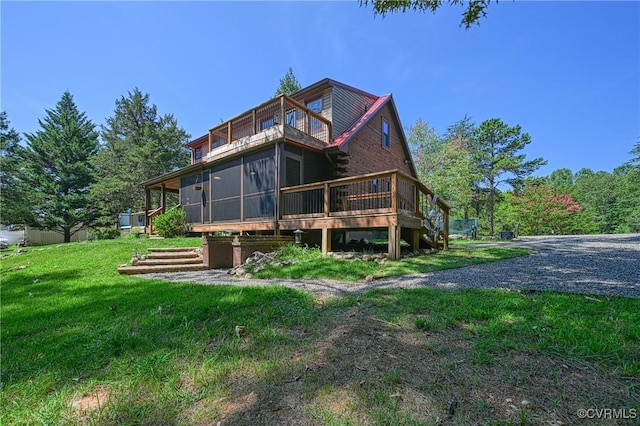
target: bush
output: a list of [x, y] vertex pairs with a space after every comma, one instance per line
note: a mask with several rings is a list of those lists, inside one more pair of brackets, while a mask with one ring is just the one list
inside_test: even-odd
[[114, 239], [120, 236], [120, 231], [113, 227], [98, 227], [90, 229], [90, 238], [99, 240]]
[[167, 238], [182, 236], [186, 233], [187, 229], [186, 212], [180, 208], [175, 208], [157, 216], [154, 220], [154, 226], [158, 235]]

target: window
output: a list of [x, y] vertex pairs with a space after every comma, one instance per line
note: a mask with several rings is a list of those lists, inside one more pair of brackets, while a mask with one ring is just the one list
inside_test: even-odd
[[386, 119], [382, 118], [382, 146], [387, 149], [390, 148], [390, 127], [388, 122]]
[[296, 111], [295, 109], [291, 109], [286, 112], [285, 123], [290, 126], [292, 127], [296, 127]]
[[260, 122], [260, 129], [261, 131], [269, 128], [274, 126], [276, 123], [275, 124], [275, 119], [274, 117], [270, 117], [270, 118], [265, 119]]
[[[322, 97], [315, 99], [306, 103], [306, 107], [310, 110], [319, 114], [321, 114], [322, 110]], [[310, 131], [316, 131], [322, 127], [322, 122], [317, 119], [313, 117], [310, 117]]]
[[201, 159], [202, 159], [203, 154], [203, 150], [202, 147], [201, 147], [194, 149], [194, 154], [193, 161], [195, 162]]

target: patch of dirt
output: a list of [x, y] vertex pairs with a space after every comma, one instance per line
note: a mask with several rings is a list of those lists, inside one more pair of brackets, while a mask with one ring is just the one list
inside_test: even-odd
[[80, 396], [76, 396], [72, 399], [70, 403], [73, 408], [77, 411], [85, 412], [90, 411], [88, 412], [96, 411], [100, 409], [104, 406], [110, 394], [106, 388], [102, 387], [97, 387], [92, 393]]
[[[327, 327], [317, 331], [295, 334], [300, 343], [280, 361], [283, 366], [277, 374], [258, 378], [248, 374], [235, 374], [231, 386], [233, 396], [220, 402], [220, 416], [206, 423], [215, 425], [318, 425], [330, 423], [371, 424], [409, 422], [444, 425], [497, 424], [567, 425], [572, 424], [602, 424], [602, 419], [584, 420], [577, 417], [579, 409], [629, 409], [640, 406], [639, 386], [587, 362], [517, 351], [481, 356], [467, 330], [453, 329], [435, 332], [425, 332], [410, 324], [400, 326], [375, 318], [366, 308], [352, 307], [341, 314]], [[627, 420], [607, 419], [606, 424], [632, 424]]]

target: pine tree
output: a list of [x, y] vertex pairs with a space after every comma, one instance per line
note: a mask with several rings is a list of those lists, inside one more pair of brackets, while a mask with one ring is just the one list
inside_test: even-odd
[[156, 105], [150, 103], [148, 94], [144, 94], [136, 87], [127, 97], [123, 96], [117, 100], [114, 115], [106, 120], [106, 125], [102, 126], [101, 134], [104, 144], [103, 148], [94, 160], [97, 181], [92, 190], [94, 201], [100, 212], [100, 223], [106, 225], [113, 224], [119, 213], [132, 209], [141, 209], [144, 205], [144, 190], [140, 184], [147, 180], [188, 165], [190, 156], [184, 145], [189, 140], [189, 136], [177, 123], [172, 114], [159, 116]]
[[65, 242], [69, 242], [71, 237], [81, 226], [92, 224], [96, 216], [96, 210], [90, 205], [89, 191], [93, 181], [93, 171], [89, 160], [96, 154], [99, 148], [98, 137], [94, 124], [77, 107], [70, 92], [66, 91], [53, 110], [47, 110], [44, 119], [38, 121], [41, 129], [32, 134], [25, 134], [27, 146], [22, 154], [23, 160], [19, 174], [21, 181], [28, 185], [29, 195], [24, 201], [29, 207], [29, 214], [24, 217], [24, 222], [34, 227], [52, 230], [62, 234]]
[[3, 225], [20, 224], [28, 211], [25, 201], [29, 199], [24, 195], [24, 186], [18, 175], [21, 167], [21, 160], [23, 156], [23, 148], [20, 144], [21, 139], [19, 133], [14, 129], [10, 127], [10, 121], [8, 120], [7, 113], [3, 111], [0, 114], [0, 194], [1, 198], [0, 207], [0, 221]]
[[520, 125], [510, 127], [498, 118], [483, 121], [479, 127], [473, 132], [470, 145], [471, 151], [471, 163], [476, 170], [478, 177], [476, 184], [479, 191], [486, 194], [490, 236], [494, 234], [495, 220], [494, 216], [496, 203], [499, 193], [499, 186], [504, 184], [512, 186], [522, 185], [522, 180], [547, 162], [540, 157], [530, 161], [525, 161], [525, 155], [518, 153], [532, 140], [527, 133], [522, 134]]
[[281, 94], [290, 95], [298, 91], [302, 88], [296, 78], [291, 67], [289, 67], [288, 71], [282, 79], [280, 79], [280, 83], [273, 97], [275, 97]]

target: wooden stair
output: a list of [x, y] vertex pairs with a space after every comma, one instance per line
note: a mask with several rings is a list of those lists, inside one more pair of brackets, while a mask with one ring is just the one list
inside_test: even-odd
[[141, 274], [163, 272], [179, 272], [204, 270], [208, 269], [204, 264], [202, 255], [199, 248], [150, 248], [148, 254], [139, 258], [135, 264], [121, 266], [117, 269], [120, 274]]

